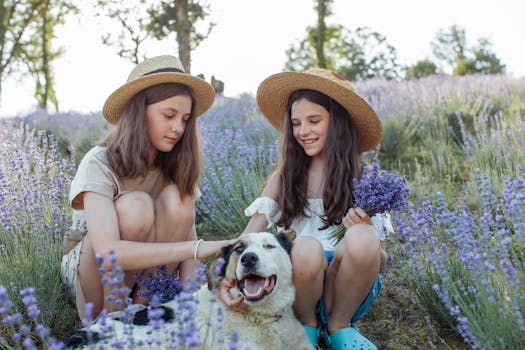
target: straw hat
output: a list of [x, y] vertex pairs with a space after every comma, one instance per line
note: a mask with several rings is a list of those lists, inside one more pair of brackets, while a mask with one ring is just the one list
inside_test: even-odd
[[357, 94], [348, 81], [338, 74], [319, 68], [312, 68], [304, 72], [283, 72], [272, 75], [261, 83], [257, 91], [257, 102], [261, 112], [275, 128], [281, 131], [286, 112], [286, 106], [289, 96], [296, 90], [305, 89], [318, 91], [334, 99], [348, 111], [353, 124], [356, 128], [358, 137], [359, 153], [372, 149], [379, 144], [382, 136], [382, 128], [380, 120], [373, 108], [361, 97]]
[[184, 68], [178, 58], [168, 55], [164, 55], [148, 59], [137, 65], [131, 72], [128, 77], [127, 82], [112, 93], [105, 102], [102, 112], [105, 118], [112, 124], [116, 124], [127, 103], [134, 95], [142, 90], [155, 85], [165, 83], [178, 83], [186, 85], [191, 88], [196, 104], [195, 116], [201, 115], [209, 109], [213, 103], [215, 96], [215, 92], [213, 87], [203, 79], [193, 76], [184, 72]]

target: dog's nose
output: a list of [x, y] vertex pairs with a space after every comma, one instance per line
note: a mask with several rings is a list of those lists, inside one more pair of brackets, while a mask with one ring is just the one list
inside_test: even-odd
[[255, 265], [258, 261], [258, 256], [254, 253], [245, 253], [241, 258], [241, 264], [245, 267], [249, 268], [255, 266]]

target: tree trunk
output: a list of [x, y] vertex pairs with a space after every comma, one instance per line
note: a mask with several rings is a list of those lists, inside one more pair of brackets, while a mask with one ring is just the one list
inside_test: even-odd
[[317, 36], [315, 46], [318, 67], [322, 68], [326, 68], [326, 62], [324, 52], [324, 45], [326, 33], [326, 25], [325, 21], [326, 13], [326, 5], [325, 0], [318, 0], [318, 4], [317, 9], [318, 15]]
[[188, 0], [175, 0], [175, 27], [177, 35], [178, 48], [179, 54], [179, 58], [184, 68], [185, 72], [189, 74], [191, 71], [191, 49], [190, 42], [191, 24], [188, 18]]
[[50, 89], [49, 75], [48, 36], [48, 17], [49, 1], [50, 0], [46, 1], [43, 9], [42, 24], [42, 43], [41, 41], [42, 49], [42, 70], [43, 80], [42, 95], [40, 99], [40, 105], [39, 107], [47, 111], [47, 105], [49, 97], [49, 87]]

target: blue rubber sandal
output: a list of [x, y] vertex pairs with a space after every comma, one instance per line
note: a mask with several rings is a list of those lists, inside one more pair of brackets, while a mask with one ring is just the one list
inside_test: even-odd
[[303, 325], [304, 328], [306, 332], [308, 338], [314, 350], [315, 348], [316, 350], [320, 332], [319, 328]]
[[327, 327], [325, 330], [325, 339], [327, 343], [329, 349], [334, 350], [352, 349], [353, 350], [377, 350], [377, 347], [359, 332], [359, 331], [355, 326], [351, 326], [342, 329], [330, 335], [328, 333]]

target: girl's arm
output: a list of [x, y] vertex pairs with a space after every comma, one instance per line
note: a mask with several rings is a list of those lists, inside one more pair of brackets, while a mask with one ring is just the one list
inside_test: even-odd
[[[254, 232], [258, 232], [265, 231], [269, 223], [267, 220], [265, 215], [260, 213], [256, 213], [251, 216], [250, 220], [247, 225], [243, 232], [243, 233]], [[278, 172], [273, 172], [270, 176], [262, 192], [261, 196], [268, 197], [275, 200], [277, 197], [277, 193], [279, 185], [279, 176]]]
[[[93, 192], [86, 192], [83, 199], [86, 218], [87, 230], [96, 253], [100, 253], [104, 258], [104, 266], [109, 267], [108, 254], [110, 250], [114, 251], [118, 258], [117, 264], [125, 270], [135, 270], [149, 268], [164, 264], [176, 263], [192, 258], [197, 241], [157, 243], [125, 241], [120, 239], [120, 235], [117, 215], [113, 200], [103, 195]], [[213, 255], [220, 248], [234, 242], [236, 240], [226, 240], [222, 241], [211, 241], [201, 242], [198, 247], [197, 257], [201, 259]]]

